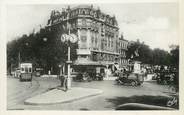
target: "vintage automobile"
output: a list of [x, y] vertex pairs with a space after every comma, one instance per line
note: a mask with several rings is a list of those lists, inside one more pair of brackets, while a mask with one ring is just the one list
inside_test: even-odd
[[139, 61], [134, 61], [130, 66], [130, 68], [133, 68], [129, 71], [124, 71], [123, 74], [120, 73], [118, 78], [115, 80], [117, 84], [126, 85], [136, 86], [140, 86], [144, 81], [144, 73], [141, 72], [140, 63]]
[[139, 86], [144, 82], [144, 79], [142, 75], [141, 74], [131, 73], [129, 74], [124, 76], [120, 76], [115, 80], [117, 84], [124, 85]]
[[80, 81], [81, 82], [88, 81], [88, 82], [92, 81], [92, 79], [87, 72], [82, 72], [84, 73], [81, 72], [79, 73], [78, 73], [74, 79], [74, 81]]

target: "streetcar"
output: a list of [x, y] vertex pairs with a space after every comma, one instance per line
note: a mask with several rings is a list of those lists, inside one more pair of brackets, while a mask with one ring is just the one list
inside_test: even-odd
[[20, 66], [20, 75], [19, 80], [22, 81], [32, 81], [32, 63], [21, 63]]

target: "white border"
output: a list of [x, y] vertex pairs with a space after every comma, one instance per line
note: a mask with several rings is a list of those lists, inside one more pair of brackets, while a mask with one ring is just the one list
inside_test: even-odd
[[[0, 86], [0, 109], [1, 115], [16, 115], [14, 114], [20, 115], [29, 114], [27, 115], [38, 114], [42, 114], [46, 115], [53, 114], [79, 114], [92, 114], [90, 115], [96, 114], [105, 115], [110, 114], [108, 115], [115, 114], [119, 115], [126, 114], [133, 115], [152, 114], [150, 115], [156, 114], [179, 115], [183, 115], [184, 113], [183, 109], [184, 111], [183, 104], [184, 106], [183, 93], [183, 88], [182, 84], [184, 80], [183, 75], [184, 77], [184, 71], [181, 69], [184, 68], [184, 63], [182, 58], [183, 56], [183, 50], [184, 30], [184, 26], [183, 19], [184, 21], [184, 16], [182, 13], [184, 10], [182, 7], [184, 4], [183, 0], [38, 0], [4, 0], [0, 2], [1, 6], [0, 19], [1, 23], [0, 24], [1, 28], [0, 37], [0, 47], [1, 51], [0, 56], [0, 79], [1, 77]], [[175, 111], [91, 111], [87, 112], [83, 111], [67, 111], [51, 110], [47, 111], [39, 110], [14, 110], [10, 111], [7, 110], [6, 101], [6, 34], [6, 5], [11, 4], [61, 4], [77, 4], [81, 3], [85, 4], [90, 3], [109, 3], [107, 4], [114, 3], [134, 3], [155, 2], [179, 2], [180, 4], [180, 21], [179, 26], [180, 24], [180, 58], [180, 89], [180, 109]]]

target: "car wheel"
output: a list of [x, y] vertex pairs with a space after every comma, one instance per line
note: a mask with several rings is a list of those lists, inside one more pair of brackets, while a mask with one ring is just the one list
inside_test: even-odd
[[131, 84], [131, 86], [136, 86], [136, 82], [134, 81], [132, 81]]
[[136, 81], [134, 82], [136, 82], [136, 86], [140, 85], [140, 82]]
[[175, 93], [177, 92], [176, 88], [173, 86], [172, 85], [169, 89], [170, 92]]
[[120, 81], [118, 82], [122, 85], [124, 85], [124, 82]]

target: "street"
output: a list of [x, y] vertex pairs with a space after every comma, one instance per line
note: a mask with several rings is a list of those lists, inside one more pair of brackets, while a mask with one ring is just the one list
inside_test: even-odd
[[142, 86], [136, 87], [118, 85], [117, 86], [113, 80], [96, 81], [88, 82], [72, 82], [72, 87], [94, 88], [103, 90], [103, 93], [97, 96], [89, 97], [84, 99], [76, 100], [71, 102], [58, 104], [46, 105], [26, 105], [24, 104], [24, 100], [39, 94], [47, 91], [60, 85], [60, 81], [56, 78], [39, 78], [34, 77], [32, 82], [19, 82], [19, 80], [15, 78], [8, 77], [7, 80], [8, 85], [7, 88], [7, 109], [10, 110], [64, 110], [113, 110], [119, 105], [132, 102], [137, 103], [151, 104], [153, 105], [166, 106], [169, 97], [166, 92], [168, 92], [168, 86], [160, 85], [158, 85], [154, 82], [144, 82]]

